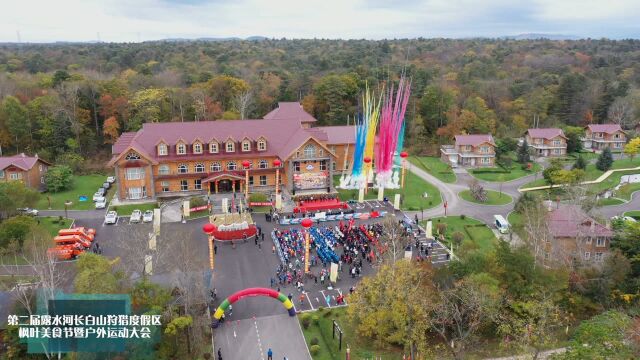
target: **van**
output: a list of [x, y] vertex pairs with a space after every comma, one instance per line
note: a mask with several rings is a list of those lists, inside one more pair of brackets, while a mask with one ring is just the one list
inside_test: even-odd
[[501, 215], [494, 215], [494, 224], [496, 228], [500, 233], [505, 234], [509, 232], [509, 228], [510, 226], [507, 220]]

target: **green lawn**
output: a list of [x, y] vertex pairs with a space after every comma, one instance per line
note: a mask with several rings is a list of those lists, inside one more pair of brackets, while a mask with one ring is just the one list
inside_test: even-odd
[[[312, 355], [313, 360], [341, 360], [346, 358], [346, 345], [349, 344], [350, 348], [351, 359], [371, 359], [375, 358], [390, 359], [402, 359], [402, 354], [401, 349], [386, 348], [386, 349], [377, 348], [369, 339], [357, 335], [349, 322], [348, 323], [345, 306], [340, 308], [327, 309], [298, 315], [307, 345], [310, 349], [312, 339], [316, 338], [321, 349], [316, 355]], [[338, 338], [333, 339], [332, 336], [333, 319], [338, 323], [343, 332], [343, 336], [342, 351], [338, 350]], [[311, 323], [306, 330], [302, 324], [302, 318], [306, 316], [318, 316], [318, 324]]]
[[272, 206], [252, 206], [251, 208], [254, 213], [269, 213], [269, 212], [272, 208]]
[[[416, 211], [421, 209], [428, 209], [438, 206], [442, 201], [439, 191], [435, 186], [425, 181], [407, 170], [404, 189], [384, 189], [384, 196], [388, 198], [390, 202], [393, 202], [396, 193], [401, 193], [403, 199], [401, 208], [404, 210], [412, 210]], [[358, 199], [358, 190], [354, 190], [337, 189], [341, 200], [345, 201]], [[377, 199], [377, 189], [370, 188], [364, 199]], [[339, 185], [340, 175], [334, 176], [334, 183]], [[429, 195], [426, 197], [422, 197], [425, 192]]]
[[[51, 209], [56, 210], [63, 210], [65, 201], [71, 201], [72, 205], [67, 208], [70, 210], [85, 210], [96, 209], [92, 199], [93, 195], [102, 185], [106, 180], [107, 176], [95, 174], [96, 175], [90, 175], [74, 176], [73, 183], [71, 189], [56, 193], [50, 193], [48, 192], [42, 193], [40, 198], [35, 207], [41, 210], [45, 210], [49, 208], [47, 197], [51, 198]], [[78, 197], [82, 195], [87, 196], [87, 201], [81, 202]], [[114, 190], [114, 185], [107, 191], [107, 199]]]
[[632, 217], [636, 219], [640, 219], [640, 210], [633, 210], [635, 211], [630, 211], [626, 212], [622, 215], [627, 216], [628, 216]]
[[487, 202], [480, 202], [475, 199], [471, 194], [470, 190], [464, 190], [458, 194], [463, 200], [483, 205], [504, 205], [509, 203], [513, 200], [510, 196], [505, 193], [501, 193], [496, 191], [491, 190], [487, 190]]
[[428, 157], [410, 156], [409, 161], [413, 164], [424, 170], [442, 181], [446, 183], [456, 183], [456, 176], [449, 165], [443, 162], [440, 158], [436, 157]]
[[615, 192], [615, 196], [622, 199], [631, 200], [631, 197], [634, 192], [639, 191], [640, 191], [640, 183], [633, 183], [631, 184], [626, 184], [620, 187], [620, 189]]
[[604, 199], [600, 199], [597, 203], [598, 206], [604, 206], [619, 205], [624, 203], [625, 202], [621, 200], [616, 198], [602, 198]]
[[72, 219], [64, 218], [63, 217], [62, 222], [59, 222], [59, 217], [39, 217], [38, 219], [41, 227], [45, 229], [53, 236], [57, 236], [59, 229], [66, 229], [70, 227], [73, 221]]
[[518, 179], [533, 174], [542, 170], [542, 167], [536, 163], [532, 163], [532, 167], [531, 170], [523, 169], [521, 165], [515, 162], [511, 169], [505, 169], [500, 167], [472, 169], [468, 171], [471, 175], [480, 180], [491, 182], [503, 182]]
[[151, 203], [135, 204], [128, 205], [124, 205], [112, 206], [109, 209], [117, 212], [119, 216], [129, 216], [136, 208], [144, 213], [147, 210], [152, 210], [158, 207], [158, 205], [155, 201]]
[[507, 221], [508, 221], [513, 232], [517, 234], [521, 239], [525, 239], [524, 228], [523, 229], [524, 221], [524, 220], [521, 214], [515, 211], [512, 211], [512, 212], [508, 214]]
[[[468, 217], [463, 218], [460, 216], [450, 216], [431, 219], [432, 220], [434, 235], [437, 231], [439, 222], [447, 225], [444, 235], [446, 244], [451, 248], [451, 239], [454, 232], [461, 232], [464, 236], [462, 243], [462, 251], [469, 249], [477, 249], [485, 253], [492, 251], [494, 246], [498, 242], [492, 230], [481, 221]], [[423, 222], [423, 226], [426, 226], [426, 222]]]

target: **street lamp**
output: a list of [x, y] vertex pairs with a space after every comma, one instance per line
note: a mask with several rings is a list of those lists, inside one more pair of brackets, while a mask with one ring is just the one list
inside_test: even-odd
[[210, 264], [210, 269], [213, 270], [214, 268], [214, 255], [213, 240], [214, 242], [213, 234], [217, 229], [217, 228], [214, 224], [208, 223], [202, 227], [204, 233], [208, 235], [209, 256]]
[[64, 202], [65, 216], [65, 218], [68, 218], [68, 207], [72, 205], [73, 203], [70, 201], [68, 200]]
[[277, 195], [279, 191], [279, 169], [281, 165], [281, 161], [279, 159], [275, 159], [273, 162], [273, 166], [276, 167], [275, 189], [275, 194]]
[[248, 194], [249, 178], [248, 171], [251, 163], [247, 160], [242, 161], [242, 165], [245, 170], [245, 201], [248, 202]]
[[306, 275], [309, 271], [309, 266], [310, 246], [310, 237], [309, 228], [312, 226], [313, 222], [310, 218], [306, 218], [301, 221], [301, 225], [305, 228], [305, 263], [304, 265], [305, 273]]
[[404, 151], [400, 153], [400, 157], [402, 158], [401, 168], [402, 166], [401, 173], [401, 188], [404, 188], [405, 180], [406, 159], [408, 157], [408, 153]]

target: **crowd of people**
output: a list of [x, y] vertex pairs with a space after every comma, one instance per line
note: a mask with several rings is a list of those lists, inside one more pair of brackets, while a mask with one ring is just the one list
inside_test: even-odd
[[[382, 225], [376, 224], [355, 226], [355, 222], [351, 221], [347, 223], [340, 222], [337, 226], [314, 227], [310, 229], [310, 253], [309, 260], [311, 271], [306, 278], [304, 273], [305, 255], [305, 240], [303, 231], [294, 228], [274, 231], [274, 250], [278, 251], [281, 263], [276, 270], [276, 276], [271, 279], [271, 286], [285, 286], [293, 284], [301, 291], [307, 278], [316, 282], [320, 281], [323, 285], [329, 277], [328, 266], [332, 263], [338, 264], [338, 270], [341, 274], [347, 269], [348, 276], [357, 277], [361, 275], [364, 262], [373, 263], [376, 257], [378, 239], [382, 231]], [[318, 265], [322, 266], [318, 270], [314, 270]]]

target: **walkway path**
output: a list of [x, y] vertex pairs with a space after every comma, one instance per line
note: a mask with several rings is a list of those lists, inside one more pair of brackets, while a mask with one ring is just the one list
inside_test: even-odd
[[[640, 170], [640, 167], [635, 167], [633, 168], [615, 169], [609, 170], [602, 174], [601, 176], [594, 180], [586, 181], [579, 183], [585, 185], [600, 183], [606, 179], [615, 172], [632, 171], [636, 170]], [[521, 192], [540, 190], [554, 188], [564, 186], [561, 184], [556, 185], [551, 185], [534, 187], [519, 189], [520, 193]]]

